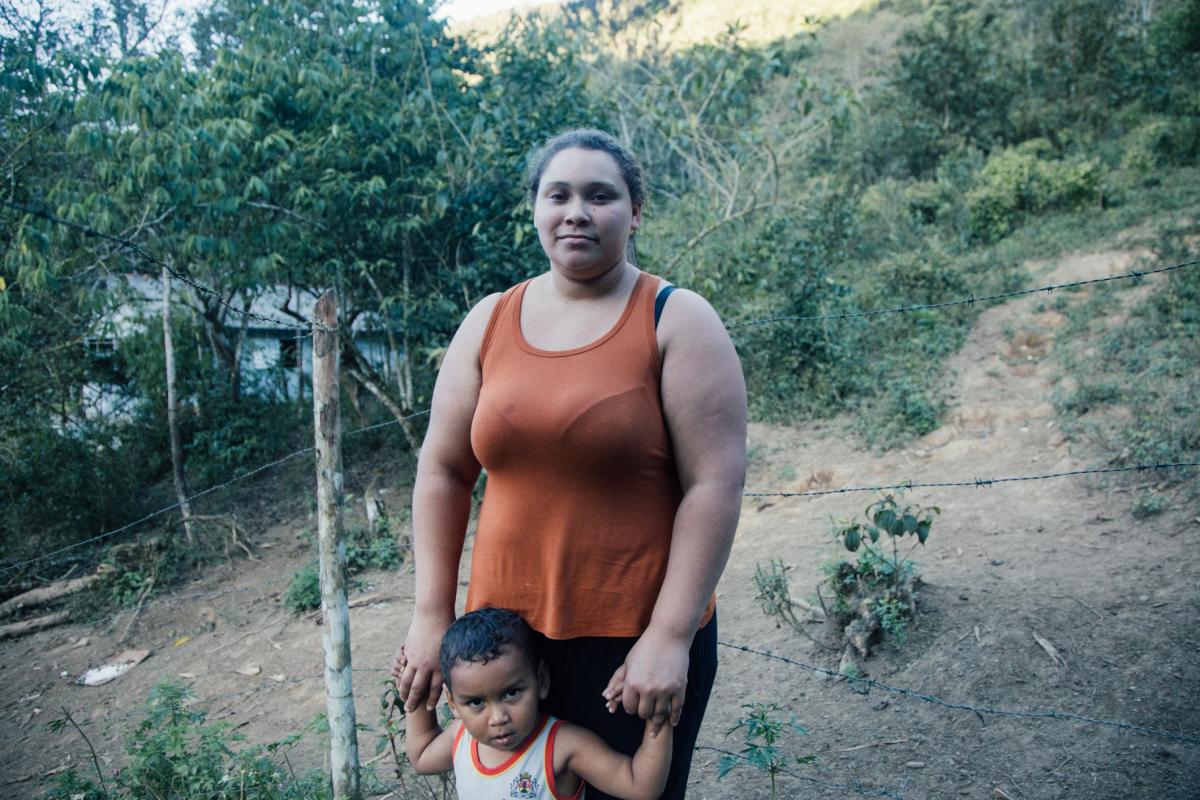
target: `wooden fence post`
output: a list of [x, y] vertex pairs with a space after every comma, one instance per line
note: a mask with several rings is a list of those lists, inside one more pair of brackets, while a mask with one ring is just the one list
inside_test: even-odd
[[360, 780], [352, 676], [348, 606], [346, 592], [346, 556], [342, 533], [343, 484], [339, 392], [339, 334], [337, 330], [336, 296], [331, 289], [320, 297], [314, 309], [313, 334], [313, 386], [315, 445], [317, 454], [317, 491], [319, 569], [323, 620], [323, 644], [328, 721], [331, 741], [331, 777], [335, 800], [360, 800]]

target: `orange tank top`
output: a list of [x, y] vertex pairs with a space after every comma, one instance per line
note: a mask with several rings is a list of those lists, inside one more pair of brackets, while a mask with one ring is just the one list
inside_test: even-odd
[[[517, 610], [534, 629], [553, 639], [593, 636], [638, 637], [647, 627], [665, 575], [675, 514], [682, 496], [660, 399], [661, 364], [654, 327], [654, 302], [658, 281], [642, 272], [620, 318], [606, 334], [586, 346], [562, 351], [544, 351], [527, 343], [520, 330], [521, 305], [529, 281], [507, 290], [494, 309], [481, 345], [482, 386], [470, 433], [475, 456], [488, 474], [475, 540], [466, 609], [495, 606]], [[702, 624], [711, 618], [716, 599], [710, 599]]]

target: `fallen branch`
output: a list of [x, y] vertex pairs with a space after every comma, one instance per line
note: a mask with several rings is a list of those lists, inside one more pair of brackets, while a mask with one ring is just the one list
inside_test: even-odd
[[71, 616], [69, 611], [60, 611], [51, 614], [11, 624], [0, 626], [0, 640], [14, 638], [67, 622]]
[[834, 752], [843, 753], [851, 752], [869, 748], [907, 743], [911, 741], [909, 738], [902, 738], [898, 739], [890, 740], [862, 744], [852, 747], [835, 750]]
[[36, 588], [13, 597], [0, 604], [0, 618], [10, 616], [22, 609], [40, 606], [83, 590], [100, 578], [100, 574], [94, 574]]
[[118, 639], [118, 643], [124, 643], [128, 636], [134, 623], [140, 614], [146, 600], [153, 588], [155, 583], [154, 577], [152, 575], [146, 582], [142, 590], [139, 595], [135, 609], [122, 634]]
[[1071, 595], [1065, 595], [1070, 599], [1071, 599], [1089, 611], [1099, 619], [1103, 620], [1104, 616], [1094, 608], [1075, 596]]
[[1035, 631], [1032, 631], [1032, 635], [1036, 642], [1057, 665], [1061, 667], [1066, 667], [1065, 660], [1054, 645]]
[[[792, 605], [800, 608], [810, 613], [819, 614], [823, 617], [827, 616], [824, 610], [813, 605], [802, 599], [791, 599]], [[816, 620], [820, 622], [824, 620]]]

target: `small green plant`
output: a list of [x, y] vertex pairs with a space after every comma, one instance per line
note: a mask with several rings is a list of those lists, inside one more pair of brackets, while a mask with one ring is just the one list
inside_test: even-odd
[[912, 611], [907, 604], [897, 597], [888, 595], [879, 600], [873, 607], [884, 635], [888, 637], [898, 646], [902, 646], [907, 639], [907, 626], [912, 616]]
[[402, 565], [405, 559], [405, 551], [398, 539], [391, 531], [386, 521], [377, 525], [377, 531], [371, 531], [364, 527], [351, 529], [347, 535], [347, 567], [351, 574], [369, 569], [380, 569], [393, 570]]
[[802, 630], [801, 622], [796, 616], [787, 581], [786, 568], [781, 560], [771, 559], [765, 569], [761, 563], [757, 564], [753, 580], [756, 590], [755, 600], [758, 601], [764, 614], [777, 620], [777, 626], [781, 621], [796, 630]]
[[776, 620], [776, 626], [785, 623], [795, 631], [823, 647], [804, 627], [804, 620], [797, 616], [795, 608], [804, 605], [791, 600], [787, 577], [787, 568], [780, 559], [771, 559], [765, 568], [761, 563], [757, 564], [753, 579], [756, 590], [755, 598], [759, 603], [762, 610], [767, 616]]
[[[53, 800], [117, 800], [121, 798], [169, 798], [175, 800], [327, 800], [330, 795], [326, 777], [318, 772], [297, 778], [287, 761], [286, 751], [300, 739], [300, 733], [271, 744], [237, 749], [242, 739], [228, 724], [206, 722], [206, 711], [185, 705], [192, 696], [188, 688], [164, 682], [152, 689], [146, 715], [126, 740], [127, 767], [106, 780], [93, 750], [92, 761], [98, 781], [93, 782], [72, 768], [61, 775], [46, 797]], [[50, 723], [50, 730], [61, 733], [69, 726], [77, 730], [91, 749], [90, 741], [65, 707], [63, 717]]]
[[112, 601], [116, 605], [126, 607], [135, 605], [152, 589], [154, 582], [154, 577], [135, 570], [118, 574], [112, 581], [110, 592]]
[[293, 573], [288, 587], [283, 598], [284, 605], [295, 613], [302, 613], [319, 607], [321, 603], [321, 594], [319, 580], [319, 564], [314, 560]]
[[[826, 567], [827, 579], [834, 593], [832, 612], [836, 622], [844, 626], [846, 639], [865, 658], [874, 640], [882, 633], [895, 645], [900, 646], [906, 639], [908, 626], [914, 617], [916, 608], [916, 567], [909, 557], [915, 548], [926, 543], [939, 508], [904, 503], [902, 492], [886, 494], [865, 509], [866, 522], [848, 521], [834, 524], [833, 536], [845, 549], [858, 555], [853, 561], [838, 559]], [[901, 543], [908, 536], [916, 541], [902, 556]]]
[[[396, 569], [404, 563], [407, 550], [385, 524], [379, 526], [375, 534], [365, 528], [351, 528], [346, 535], [346, 567], [348, 576], [370, 569]], [[321, 602], [318, 561], [313, 561], [294, 572], [283, 598], [284, 605], [295, 613], [302, 613], [319, 607]], [[315, 542], [308, 530], [302, 530], [297, 536]]]
[[785, 735], [792, 733], [806, 734], [807, 730], [797, 724], [793, 718], [786, 721], [777, 717], [782, 708], [776, 704], [749, 703], [741, 706], [746, 713], [725, 735], [729, 736], [740, 730], [744, 731], [744, 745], [738, 754], [724, 754], [718, 762], [719, 777], [723, 778], [737, 766], [750, 766], [767, 774], [770, 779], [772, 800], [778, 797], [778, 776], [786, 771], [789, 764], [802, 765], [810, 763], [816, 759], [812, 756], [789, 757], [780, 751], [780, 744]]
[[[940, 514], [940, 507], [925, 508], [914, 504], [900, 505], [903, 495], [898, 492], [886, 494], [866, 508], [865, 513], [868, 523], [850, 522], [835, 527], [834, 536], [851, 552], [863, 551], [859, 558], [857, 572], [873, 576], [893, 589], [897, 589], [906, 571], [912, 570], [908, 557], [917, 546], [925, 544], [931, 530], [934, 516]], [[904, 557], [899, 556], [899, 540], [908, 535], [914, 536], [917, 541]], [[887, 534], [891, 544], [890, 558], [885, 548], [878, 546], [883, 534]]]
[[1135, 495], [1131, 503], [1131, 514], [1136, 519], [1144, 519], [1162, 513], [1169, 505], [1166, 497], [1151, 490], [1144, 490]]

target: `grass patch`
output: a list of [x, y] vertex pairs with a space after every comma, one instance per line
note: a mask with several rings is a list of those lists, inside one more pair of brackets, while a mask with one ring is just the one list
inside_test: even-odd
[[[1153, 281], [1152, 293], [1123, 309], [1120, 296], [1134, 287], [1134, 283], [1098, 286], [1088, 299], [1068, 309], [1068, 323], [1056, 349], [1070, 387], [1053, 398], [1068, 434], [1094, 448], [1110, 463], [1118, 465], [1194, 461], [1200, 458], [1200, 345], [1200, 268], [1189, 268], [1145, 280]], [[1152, 267], [1179, 264], [1200, 257], [1195, 244], [1200, 225], [1194, 224], [1162, 231]], [[1164, 507], [1157, 495], [1145, 494], [1134, 497], [1134, 516], [1143, 517], [1156, 513]], [[1158, 481], [1187, 484], [1191, 498], [1200, 496], [1193, 472], [1158, 472]]]

